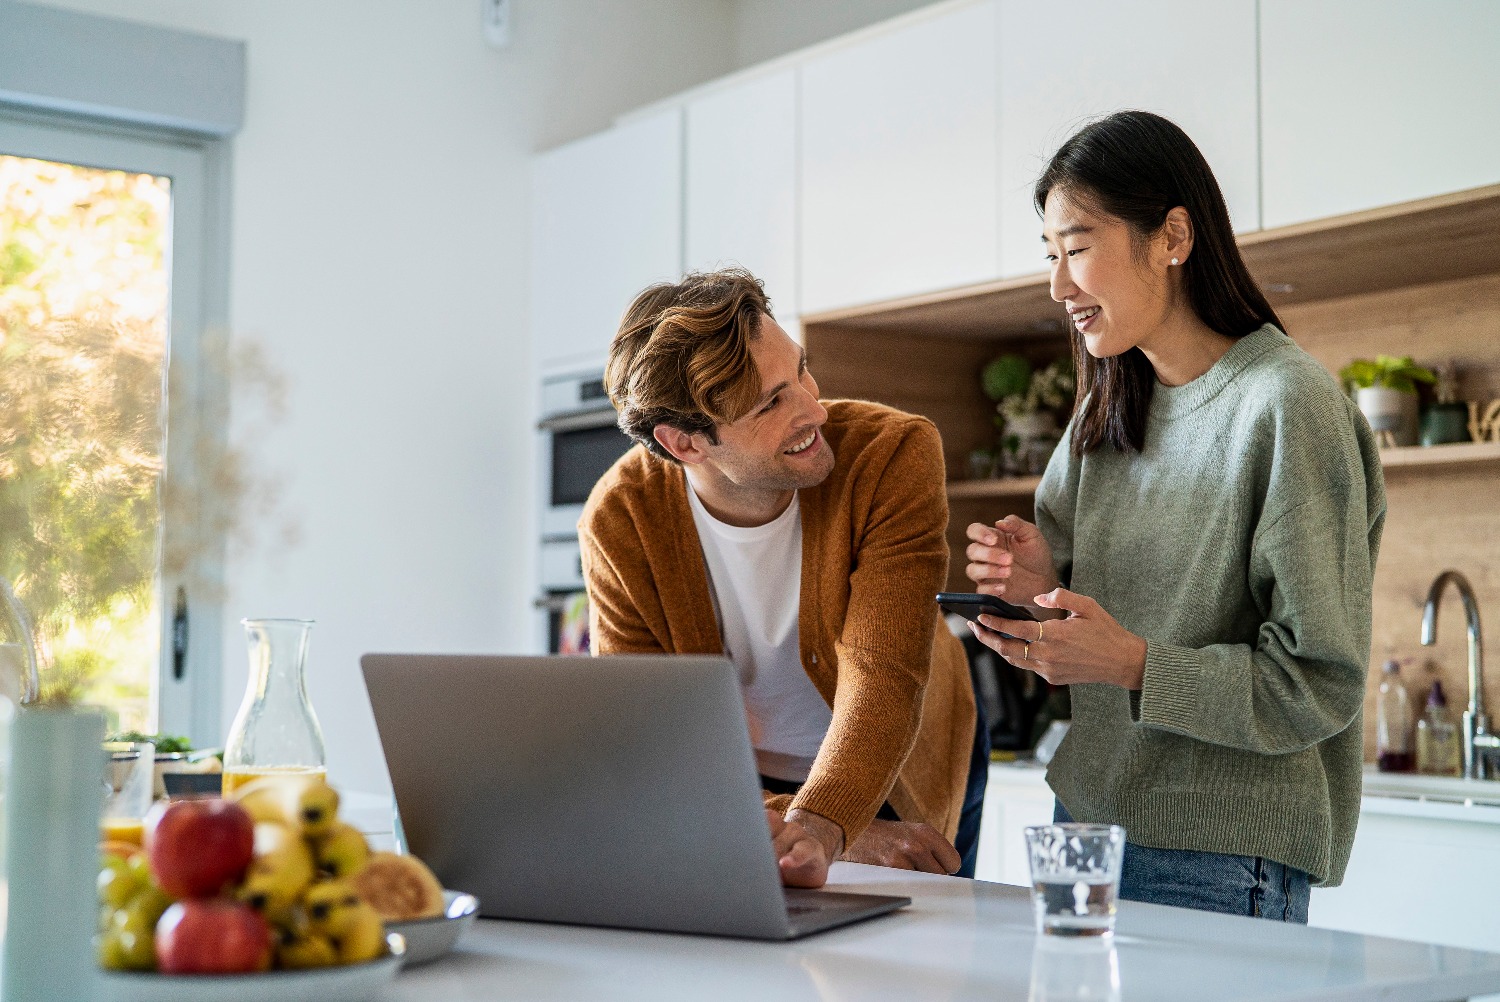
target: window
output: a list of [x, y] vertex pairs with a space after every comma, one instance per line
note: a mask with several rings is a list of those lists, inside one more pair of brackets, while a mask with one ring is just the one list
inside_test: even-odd
[[[206, 262], [211, 258], [208, 224], [212, 154], [202, 146], [14, 116], [0, 117], [0, 574], [11, 580], [31, 612], [52, 686], [74, 687], [84, 701], [105, 707], [113, 727], [217, 735], [219, 730], [217, 637], [212, 629], [189, 659], [172, 643], [179, 596], [217, 574], [214, 553], [183, 553], [184, 531], [163, 508], [163, 483], [190, 484], [202, 440], [223, 430], [201, 403], [222, 396], [207, 384], [220, 377], [203, 364]], [[211, 594], [202, 596], [203, 621], [218, 625]]]

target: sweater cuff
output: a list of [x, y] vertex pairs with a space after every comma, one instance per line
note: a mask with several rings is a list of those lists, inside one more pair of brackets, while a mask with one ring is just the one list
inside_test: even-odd
[[1201, 670], [1197, 652], [1190, 649], [1148, 641], [1145, 667], [1141, 692], [1132, 699], [1132, 715], [1142, 724], [1180, 732], [1190, 732], [1196, 717], [1198, 687]]
[[819, 815], [837, 824], [843, 830], [845, 851], [861, 835], [877, 811], [871, 810], [866, 798], [851, 790], [838, 785], [827, 783], [816, 785], [808, 782], [793, 798], [789, 808], [806, 810]]

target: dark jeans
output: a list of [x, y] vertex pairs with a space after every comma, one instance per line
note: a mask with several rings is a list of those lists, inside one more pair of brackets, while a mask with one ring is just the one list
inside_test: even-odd
[[[1189, 850], [1176, 850], [1139, 846], [1126, 839], [1119, 896], [1124, 899], [1289, 922], [1307, 924], [1311, 880], [1305, 872], [1265, 858]], [[1054, 807], [1054, 822], [1067, 822], [1073, 820], [1059, 800]]]
[[[981, 713], [975, 727], [975, 737], [955, 845], [962, 862], [956, 876], [973, 878], [977, 861], [979, 827], [987, 781], [990, 751], [989, 734]], [[774, 794], [795, 794], [800, 790], [801, 784], [761, 775], [760, 780], [763, 789]], [[885, 820], [901, 820], [889, 803], [884, 803], [875, 817]]]

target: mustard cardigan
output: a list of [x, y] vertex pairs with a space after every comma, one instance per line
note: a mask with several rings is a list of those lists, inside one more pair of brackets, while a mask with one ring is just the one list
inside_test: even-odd
[[[947, 509], [941, 436], [927, 419], [868, 402], [832, 400], [823, 432], [836, 457], [834, 470], [822, 484], [799, 492], [803, 534], [799, 626], [802, 667], [832, 710], [832, 722], [806, 782], [796, 797], [765, 795], [766, 805], [782, 812], [800, 807], [841, 825], [847, 846], [859, 837], [886, 800], [903, 821], [927, 822], [952, 841], [956, 834], [971, 756], [975, 718], [974, 697], [962, 644], [944, 626], [933, 599], [948, 574]], [[593, 653], [721, 654], [723, 650], [683, 469], [636, 445], [594, 487], [579, 525]]]

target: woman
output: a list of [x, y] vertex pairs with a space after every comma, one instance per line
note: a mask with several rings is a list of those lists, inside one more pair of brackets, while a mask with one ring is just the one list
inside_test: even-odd
[[1239, 257], [1224, 201], [1206, 160], [1179, 127], [1154, 114], [1124, 111], [1085, 127], [1055, 154], [1035, 188], [1054, 298], [1069, 310], [1079, 382], [1074, 415], [1036, 493], [1036, 525], [1012, 515], [993, 526], [970, 524], [967, 574], [980, 590], [1032, 608], [1041, 623], [986, 617], [975, 635], [1011, 662], [1072, 689], [1073, 726], [1048, 768], [1058, 819], [1121, 824], [1127, 831], [1122, 898], [1305, 923], [1310, 884], [1339, 884], [1351, 849], [1360, 803], [1363, 698], [1370, 649], [1372, 576], [1386, 506], [1377, 450], [1367, 424], [1324, 369], [1291, 341]]

